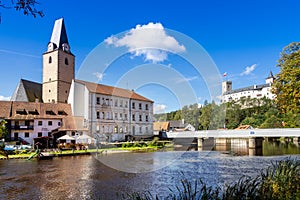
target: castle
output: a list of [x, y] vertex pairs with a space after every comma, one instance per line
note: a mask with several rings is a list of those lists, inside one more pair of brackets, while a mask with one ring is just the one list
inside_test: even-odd
[[46, 137], [55, 139], [66, 134], [74, 136], [85, 134], [89, 135], [101, 141], [118, 141], [133, 138], [141, 138], [153, 135], [153, 101], [142, 96], [133, 91], [95, 83], [75, 79], [74, 71], [75, 67], [75, 56], [72, 54], [63, 18], [55, 21], [53, 31], [45, 53], [43, 53], [43, 74], [42, 83], [38, 83], [27, 80], [21, 79], [10, 101], [0, 101], [0, 119], [5, 119], [8, 123], [8, 127], [10, 134], [10, 139], [15, 140], [21, 140], [33, 144], [35, 138]]
[[275, 97], [271, 90], [272, 85], [275, 79], [271, 70], [266, 80], [265, 84], [255, 85], [238, 89], [232, 90], [232, 81], [224, 81], [222, 84], [222, 103], [224, 103], [232, 101], [237, 101], [241, 99], [242, 98], [252, 98], [250, 99], [257, 98], [261, 98], [265, 97], [269, 99], [274, 99]]

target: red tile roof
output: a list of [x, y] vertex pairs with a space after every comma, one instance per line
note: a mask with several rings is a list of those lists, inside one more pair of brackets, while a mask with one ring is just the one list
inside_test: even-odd
[[[71, 105], [63, 103], [51, 103], [29, 102], [6, 101], [5, 101], [0, 101], [0, 118], [3, 118], [7, 120], [17, 120], [50, 119], [62, 119], [62, 127], [58, 130], [76, 130], [75, 122], [72, 114]], [[46, 111], [51, 111], [53, 114], [47, 114]], [[19, 114], [19, 112], [23, 112], [23, 114]]]
[[133, 91], [115, 87], [106, 85], [89, 82], [84, 81], [80, 80], [75, 80], [75, 82], [80, 83], [85, 85], [90, 92], [95, 93], [112, 96], [116, 96], [121, 97], [128, 98], [136, 100], [151, 102], [153, 103], [153, 101], [136, 93]]

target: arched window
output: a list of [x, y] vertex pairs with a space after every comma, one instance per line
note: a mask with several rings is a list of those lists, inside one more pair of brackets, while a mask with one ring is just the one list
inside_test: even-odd
[[65, 64], [68, 65], [68, 60], [69, 59], [65, 58]]
[[49, 59], [49, 63], [52, 63], [52, 57], [50, 55]]

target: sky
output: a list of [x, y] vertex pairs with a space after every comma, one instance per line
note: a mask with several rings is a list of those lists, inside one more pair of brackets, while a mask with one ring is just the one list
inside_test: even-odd
[[8, 100], [11, 96], [21, 78], [37, 82], [42, 82], [42, 55], [47, 49], [55, 19], [64, 18], [71, 51], [76, 57], [75, 69], [77, 78], [134, 90], [155, 102], [155, 113], [174, 111], [185, 105], [195, 103], [202, 104], [206, 100], [210, 101], [218, 98], [217, 82], [228, 80], [232, 80], [234, 89], [263, 83], [271, 70], [276, 75], [280, 70], [276, 65], [282, 49], [290, 43], [300, 41], [300, 18], [298, 13], [300, 8], [300, 2], [296, 0], [277, 1], [255, 0], [251, 1], [229, 0], [212, 0], [160, 1], [156, 0], [148, 1], [86, 1], [61, 1], [57, 0], [47, 1], [41, 0], [39, 6], [46, 15], [42, 18], [35, 18], [23, 15], [11, 9], [1, 9], [0, 40], [0, 67], [1, 71], [0, 86], [0, 100]]

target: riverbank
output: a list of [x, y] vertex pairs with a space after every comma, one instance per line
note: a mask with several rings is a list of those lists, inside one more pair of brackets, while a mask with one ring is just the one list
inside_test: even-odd
[[[162, 148], [156, 147], [120, 147], [118, 148], [96, 149], [78, 150], [61, 150], [63, 151], [55, 150], [57, 151], [46, 150], [40, 153], [50, 155], [53, 157], [75, 156], [86, 155], [105, 154], [125, 153], [136, 152], [153, 152], [157, 151]], [[21, 153], [23, 152], [16, 154], [12, 155], [8, 155], [8, 158], [2, 155], [0, 155], [0, 160], [15, 159], [27, 159], [31, 157], [35, 152]]]

